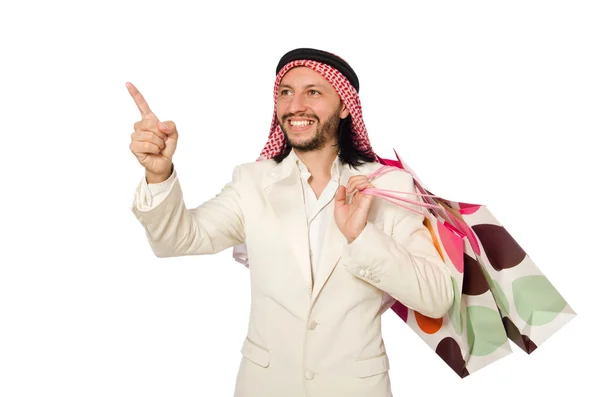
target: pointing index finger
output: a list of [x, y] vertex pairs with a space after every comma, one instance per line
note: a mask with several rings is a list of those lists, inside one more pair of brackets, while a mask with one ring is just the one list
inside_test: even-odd
[[148, 103], [136, 87], [132, 83], [128, 82], [126, 84], [128, 90], [130, 94], [134, 100], [140, 112], [143, 119], [153, 119], [158, 121], [158, 118], [154, 114], [149, 107]]

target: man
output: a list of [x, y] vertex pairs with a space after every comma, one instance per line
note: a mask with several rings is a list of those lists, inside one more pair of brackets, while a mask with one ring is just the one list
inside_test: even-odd
[[391, 397], [388, 359], [381, 333], [383, 302], [388, 295], [427, 316], [439, 319], [450, 307], [454, 298], [450, 276], [434, 245], [421, 215], [360, 192], [369, 186], [414, 193], [414, 184], [410, 174], [402, 170], [388, 173], [372, 181], [365, 177], [381, 167], [369, 143], [361, 113], [358, 78], [347, 62], [330, 53], [312, 49], [296, 49], [284, 55], [278, 64], [274, 93], [275, 107], [269, 139], [257, 161], [235, 167], [232, 179], [216, 197], [193, 209], [186, 209], [172, 160], [179, 135], [173, 122], [160, 123], [136, 88], [128, 83], [128, 88], [142, 114], [142, 120], [136, 123], [130, 148], [145, 169], [145, 177], [139, 184], [132, 210], [143, 226], [153, 252], [160, 257], [211, 254], [240, 245], [246, 246], [251, 276], [251, 309], [248, 333], [242, 347], [242, 357], [234, 394], [239, 397], [362, 396]]

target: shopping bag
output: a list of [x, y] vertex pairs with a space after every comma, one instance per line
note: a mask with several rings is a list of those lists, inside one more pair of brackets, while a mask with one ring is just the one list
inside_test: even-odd
[[[441, 357], [462, 377], [496, 360], [495, 356], [488, 362], [484, 362], [488, 352], [502, 341], [508, 339], [529, 354], [576, 316], [575, 312], [530, 257], [506, 230], [485, 205], [453, 201], [433, 195], [394, 150], [397, 160], [378, 158], [384, 166], [368, 177], [372, 178], [395, 169], [404, 169], [412, 175], [416, 192], [393, 192], [367, 188], [365, 192], [390, 201], [428, 204], [426, 220], [433, 215], [462, 232], [467, 242], [465, 246], [463, 282], [460, 292], [462, 304], [467, 307], [466, 313], [467, 329], [480, 328], [480, 320], [486, 311], [479, 308], [478, 299], [492, 294], [495, 304], [496, 314], [501, 317], [502, 330], [496, 326], [483, 332], [489, 334], [484, 344], [477, 345], [475, 337], [467, 338], [467, 344], [452, 346], [455, 352], [468, 346], [471, 361], [465, 363], [464, 372], [460, 373], [456, 362], [448, 359], [449, 353]], [[414, 327], [414, 321], [400, 302], [393, 302], [388, 305], [423, 338], [423, 331]], [[406, 199], [408, 194], [415, 194], [420, 200]], [[432, 232], [432, 237], [439, 236], [439, 229], [437, 233]], [[454, 304], [449, 314], [456, 309]], [[436, 352], [441, 353], [437, 345]], [[414, 313], [415, 320], [419, 314]]]
[[[409, 308], [387, 295], [382, 310], [384, 312], [391, 308], [411, 329], [417, 333], [456, 374], [463, 378], [511, 353], [512, 353], [501, 317], [498, 311], [494, 296], [475, 259], [476, 255], [466, 234], [458, 229], [442, 216], [445, 209], [434, 201], [426, 204], [423, 200], [424, 194], [415, 195], [411, 192], [393, 192], [376, 188], [364, 189], [365, 194], [371, 194], [424, 216], [424, 223], [430, 233], [432, 241], [437, 251], [449, 270], [454, 291], [454, 298], [450, 310], [440, 318], [431, 318]], [[396, 164], [391, 167], [383, 167], [367, 177], [371, 180], [376, 180], [380, 175], [399, 169]], [[408, 204], [415, 204], [425, 210], [420, 211]]]

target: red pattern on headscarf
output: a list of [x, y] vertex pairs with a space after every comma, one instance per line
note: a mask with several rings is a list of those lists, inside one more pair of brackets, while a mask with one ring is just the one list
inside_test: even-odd
[[358, 93], [343, 74], [329, 65], [310, 60], [295, 60], [285, 65], [280, 71], [276, 77], [273, 96], [274, 94], [275, 109], [273, 115], [269, 137], [257, 161], [266, 160], [270, 159], [279, 154], [285, 149], [285, 138], [277, 119], [277, 112], [276, 108], [278, 92], [280, 83], [284, 75], [292, 68], [298, 66], [303, 66], [308, 67], [322, 76], [332, 85], [349, 111], [352, 118], [352, 131], [355, 144], [360, 150], [367, 150], [369, 154], [377, 157], [371, 146], [363, 119], [362, 114], [362, 109]]

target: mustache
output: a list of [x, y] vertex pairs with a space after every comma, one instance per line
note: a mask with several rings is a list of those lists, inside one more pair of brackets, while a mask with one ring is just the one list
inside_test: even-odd
[[289, 113], [282, 115], [282, 124], [285, 124], [287, 120], [291, 117], [306, 118], [314, 119], [318, 123], [320, 123], [320, 120], [317, 115], [314, 114], [302, 113], [295, 114]]

